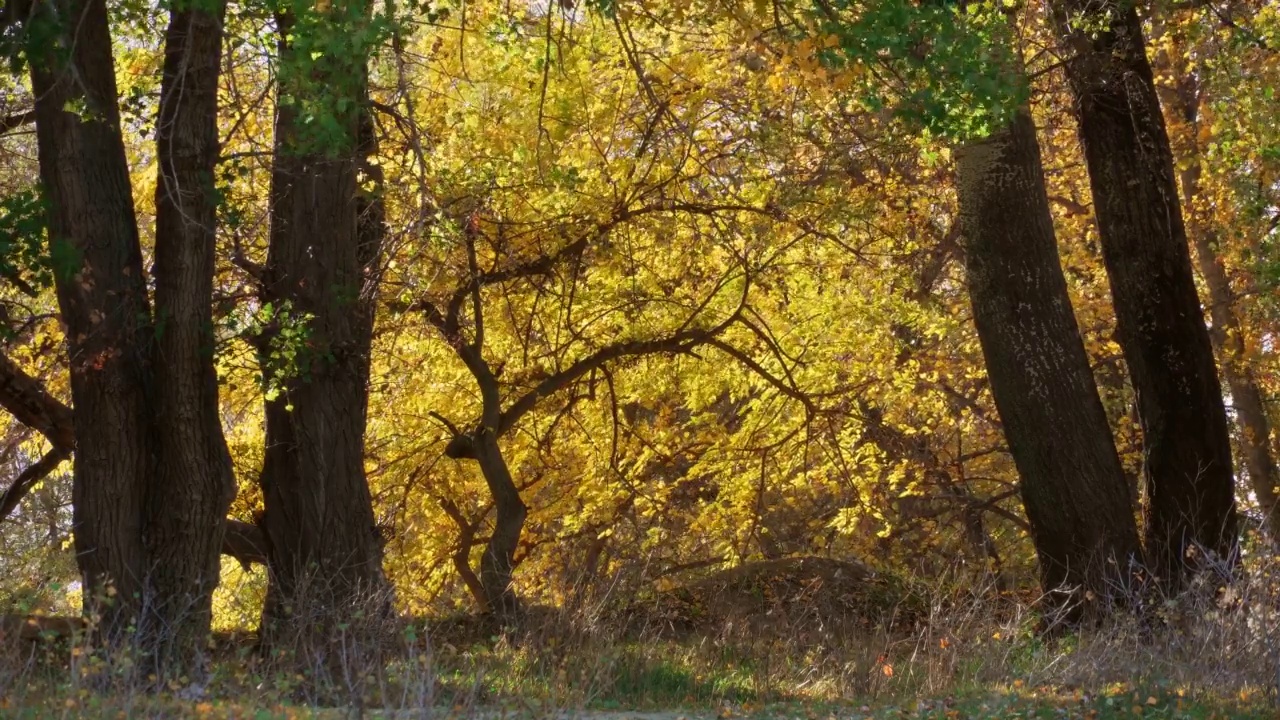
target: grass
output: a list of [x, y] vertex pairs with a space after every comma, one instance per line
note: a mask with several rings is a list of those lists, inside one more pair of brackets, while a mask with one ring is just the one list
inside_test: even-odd
[[[395, 662], [388, 667], [382, 697], [341, 708], [316, 708], [293, 694], [302, 681], [233, 656], [223, 657], [215, 666], [207, 697], [183, 701], [175, 694], [100, 692], [71, 678], [58, 659], [33, 657], [22, 678], [13, 678], [0, 705], [0, 718], [267, 718], [416, 717], [533, 720], [574, 717], [601, 720], [878, 720], [989, 718], [1123, 718], [1216, 719], [1280, 717], [1268, 688], [1242, 683], [1211, 687], [1161, 678], [1158, 667], [1132, 668], [1135, 682], [1101, 680], [1108, 668], [1075, 664], [1088, 661], [1099, 637], [1087, 636], [1049, 646], [1023, 635], [974, 646], [963, 658], [945, 692], [927, 692], [929, 663], [919, 651], [875, 659], [875, 689], [862, 695], [841, 695], [828, 662], [808, 667], [809, 681], [797, 674], [806, 663], [796, 655], [766, 659], [747, 648], [698, 639], [621, 642], [592, 648], [515, 644], [501, 639], [462, 650], [439, 649], [428, 663]], [[403, 689], [429, 681], [429, 695], [416, 704]], [[1050, 677], [1049, 666], [1057, 667], [1056, 681], [1033, 685], [1022, 677]], [[1093, 678], [1084, 686], [1062, 681], [1072, 675]], [[981, 680], [998, 675], [989, 663], [998, 660], [1004, 678]]]
[[[786, 702], [672, 706], [663, 710], [591, 709], [566, 709], [530, 703], [473, 707], [441, 705], [426, 711], [370, 710], [357, 714], [371, 718], [431, 717], [443, 720], [536, 720], [579, 718], [583, 720], [891, 720], [1030, 719], [1133, 720], [1228, 720], [1278, 717], [1271, 699], [1260, 695], [1233, 697], [1191, 696], [1183, 691], [1158, 688], [1114, 687], [1095, 693], [1057, 688], [989, 690], [935, 698], [918, 698], [862, 704], [854, 702]], [[320, 720], [353, 716], [351, 709], [324, 709], [278, 703], [264, 705], [257, 701], [211, 700], [183, 702], [170, 697], [148, 697], [127, 704], [116, 697], [89, 694], [79, 698], [54, 695], [16, 705], [0, 698], [0, 716], [17, 719], [70, 718], [241, 718], [257, 720]]]
[[782, 603], [769, 612], [768, 624], [727, 617], [719, 626], [672, 634], [657, 624], [622, 626], [602, 613], [542, 612], [516, 632], [500, 633], [468, 621], [431, 622], [426, 629], [396, 628], [397, 650], [379, 667], [344, 667], [346, 685], [331, 690], [323, 704], [311, 691], [314, 679], [259, 658], [247, 637], [227, 637], [213, 658], [208, 684], [192, 699], [178, 683], [171, 692], [145, 693], [132, 681], [127, 658], [102, 658], [86, 648], [0, 643], [0, 718], [246, 718], [425, 717], [488, 720], [580, 717], [599, 720], [881, 720], [987, 718], [1280, 718], [1275, 695], [1280, 656], [1279, 573], [1254, 572], [1235, 589], [1232, 603], [1204, 593], [1164, 602], [1155, 623], [1120, 614], [1106, 624], [1047, 642], [1033, 632], [1037, 615], [1023, 600], [986, 592], [928, 594], [911, 626], [814, 612], [814, 604]]

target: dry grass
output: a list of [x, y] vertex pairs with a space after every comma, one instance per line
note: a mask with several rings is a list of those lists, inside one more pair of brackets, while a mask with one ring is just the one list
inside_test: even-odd
[[[814, 583], [792, 577], [718, 588], [710, 597], [682, 596], [683, 609], [700, 615], [700, 625], [676, 632], [670, 609], [656, 600], [649, 615], [603, 602], [576, 609], [532, 608], [518, 629], [462, 618], [427, 623], [388, 619], [375, 632], [347, 633], [339, 622], [327, 654], [261, 656], [246, 635], [221, 635], [206, 679], [196, 683], [180, 677], [160, 696], [143, 690], [127, 652], [107, 659], [81, 641], [0, 644], [0, 716], [30, 717], [158, 717], [207, 714], [273, 718], [325, 706], [349, 713], [480, 716], [499, 710], [533, 718], [583, 711], [636, 710], [778, 715], [786, 707], [824, 713], [874, 715], [904, 708], [921, 717], [983, 717], [1025, 702], [1058, 710], [1058, 716], [1106, 716], [1107, 708], [1141, 709], [1149, 716], [1199, 717], [1197, 709], [1235, 713], [1236, 717], [1267, 716], [1258, 704], [1273, 702], [1280, 677], [1280, 565], [1267, 560], [1221, 594], [1203, 589], [1147, 605], [1141, 617], [1128, 613], [1048, 642], [1033, 633], [1038, 618], [1027, 599], [998, 593], [977, 583], [944, 583], [880, 596], [891, 600], [872, 613], [864, 604], [833, 604]], [[725, 601], [734, 591], [760, 602]], [[840, 615], [839, 607], [857, 607], [857, 614]]]

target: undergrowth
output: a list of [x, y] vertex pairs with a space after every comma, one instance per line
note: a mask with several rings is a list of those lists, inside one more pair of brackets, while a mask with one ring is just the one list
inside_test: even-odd
[[[352, 653], [364, 664], [337, 672], [348, 681], [320, 692], [306, 669], [260, 653], [250, 633], [220, 635], [211, 651], [208, 676], [197, 682], [177, 682], [157, 694], [129, 681], [129, 658], [101, 656], [82, 639], [0, 643], [0, 715], [7, 717], [459, 717], [565, 717], [589, 713], [611, 718], [648, 713], [655, 719], [728, 717], [793, 719], [1027, 717], [1132, 718], [1212, 718], [1275, 717], [1280, 668], [1280, 574], [1266, 567], [1224, 589], [1202, 590], [1148, 604], [1142, 612], [1121, 611], [1103, 623], [1051, 638], [1037, 632], [1038, 615], [1028, 599], [969, 584], [966, 589], [916, 589], [908, 623], [897, 606], [882, 608], [878, 618], [825, 616], [812, 610], [821, 599], [776, 598], [763, 617], [721, 617], [714, 626], [678, 629], [668, 614], [655, 611], [649, 618], [606, 612], [600, 607], [569, 609], [532, 608], [516, 628], [466, 617], [432, 621], [397, 621], [384, 632], [378, 653]], [[329, 664], [343, 665], [341, 652]]]

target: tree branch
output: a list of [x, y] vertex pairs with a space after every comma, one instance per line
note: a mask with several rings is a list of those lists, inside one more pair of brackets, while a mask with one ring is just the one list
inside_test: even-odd
[[[0, 407], [7, 411], [20, 423], [44, 435], [53, 446], [52, 450], [35, 463], [23, 470], [0, 499], [0, 520], [6, 519], [37, 482], [47, 476], [62, 462], [71, 456], [75, 446], [74, 418], [72, 409], [51, 395], [40, 381], [28, 374], [7, 356], [0, 352]], [[251, 563], [267, 563], [265, 536], [255, 525], [228, 518], [221, 552], [238, 560], [247, 567]]]
[[[431, 322], [443, 331], [456, 335], [458, 331], [461, 308], [468, 298], [478, 294], [484, 287], [512, 280], [549, 275], [556, 266], [570, 257], [580, 255], [588, 246], [588, 236], [584, 236], [551, 254], [540, 256], [536, 259], [499, 270], [481, 273], [473, 270], [471, 280], [455, 289], [448, 303], [445, 314], [440, 315], [440, 322]], [[598, 237], [607, 230], [601, 228], [593, 236]], [[606, 226], [612, 228], [612, 222]]]
[[0, 136], [34, 123], [36, 119], [36, 114], [34, 108], [27, 111], [6, 116], [0, 118]]
[[247, 572], [252, 564], [267, 564], [268, 560], [266, 537], [260, 528], [254, 524], [228, 518], [225, 522], [225, 531], [220, 553], [238, 560]]
[[1067, 212], [1068, 216], [1088, 215], [1092, 213], [1092, 209], [1090, 207], [1065, 196], [1054, 195], [1050, 195], [1048, 199], [1052, 202], [1059, 205]]
[[50, 474], [65, 460], [71, 455], [70, 449], [57, 447], [23, 470], [5, 493], [0, 498], [0, 519], [6, 518], [15, 509], [31, 488]]
[[816, 407], [812, 399], [796, 387], [788, 384], [768, 371], [757, 362], [745, 353], [729, 344], [717, 339], [711, 339], [708, 344], [726, 353], [787, 396], [802, 403], [810, 414], [816, 413]]
[[664, 338], [618, 342], [600, 349], [578, 360], [567, 368], [548, 377], [518, 399], [501, 415], [498, 430], [499, 437], [512, 427], [521, 418], [535, 407], [539, 400], [557, 392], [588, 373], [611, 361], [623, 358], [660, 354], [675, 354], [686, 352], [699, 345], [706, 344], [730, 326], [739, 317], [737, 311], [728, 320], [708, 330], [684, 330]]
[[22, 424], [43, 434], [55, 448], [64, 450], [68, 453], [74, 448], [75, 439], [72, 410], [49, 393], [40, 381], [28, 374], [6, 355], [0, 352], [0, 406], [11, 414]]

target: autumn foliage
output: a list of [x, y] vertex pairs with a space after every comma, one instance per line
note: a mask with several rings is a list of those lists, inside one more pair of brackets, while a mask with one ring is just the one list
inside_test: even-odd
[[1272, 3], [974, 2], [345, 2], [8, 0], [0, 17], [10, 69], [0, 77], [0, 402], [11, 419], [1, 438], [0, 613], [85, 614], [104, 637], [151, 632], [151, 652], [199, 671], [209, 629], [257, 629], [264, 645], [298, 649], [316, 670], [337, 636], [371, 641], [389, 619], [480, 612], [515, 623], [533, 608], [608, 606], [620, 616], [770, 567], [850, 567], [894, 607], [927, 608], [909, 582], [1039, 595], [1048, 626], [1144, 605], [1147, 597], [1228, 583], [1276, 543], [1276, 417], [1280, 194], [1280, 15]]

